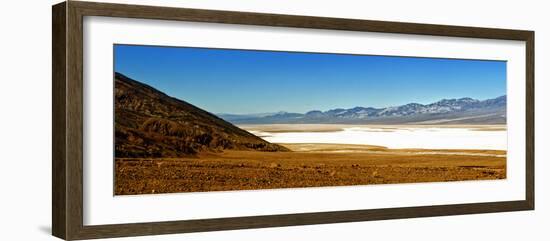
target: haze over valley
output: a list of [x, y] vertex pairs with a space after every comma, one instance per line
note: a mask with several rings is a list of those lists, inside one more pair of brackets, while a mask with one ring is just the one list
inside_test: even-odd
[[456, 99], [445, 99], [425, 105], [416, 103], [411, 103], [403, 105], [383, 108], [366, 107], [342, 108], [333, 109], [325, 111], [316, 110], [312, 110], [305, 113], [292, 113], [283, 111], [274, 113], [248, 114], [217, 114], [219, 117], [235, 124], [328, 124], [332, 123], [337, 124], [506, 124], [506, 94], [492, 99], [478, 100], [467, 97]]

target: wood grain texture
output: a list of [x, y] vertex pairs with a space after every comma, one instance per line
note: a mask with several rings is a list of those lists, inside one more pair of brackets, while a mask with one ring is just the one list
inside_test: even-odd
[[181, 221], [128, 224], [105, 225], [95, 226], [86, 226], [83, 231], [78, 236], [83, 239], [149, 235], [228, 230], [305, 225], [381, 220], [426, 217], [471, 214], [526, 210], [530, 207], [523, 201], [506, 202], [433, 206], [362, 210], [358, 210], [327, 212], [292, 214], [245, 217], [212, 219]]
[[[69, 240], [192, 232], [318, 224], [406, 218], [529, 210], [534, 209], [534, 32], [530, 31], [426, 24], [406, 23], [348, 19], [237, 12], [204, 10], [70, 1], [53, 6], [52, 24], [53, 28], [52, 59], [53, 104], [52, 197], [52, 231], [55, 236]], [[515, 200], [500, 202], [361, 210], [260, 216], [127, 224], [83, 226], [83, 20], [83, 16], [101, 16], [218, 23], [339, 30], [476, 38], [526, 41], [526, 99], [527, 106], [526, 117], [527, 122], [526, 131], [526, 200]]]
[[66, 200], [67, 196], [66, 187], [66, 160], [65, 156], [66, 150], [66, 142], [65, 138], [66, 130], [66, 101], [65, 97], [66, 91], [66, 74], [65, 70], [66, 62], [66, 23], [65, 19], [66, 3], [60, 3], [52, 7], [52, 199], [52, 234], [57, 237], [66, 238]]
[[529, 35], [531, 31], [488, 28], [426, 24], [365, 20], [322, 17], [289, 15], [243, 12], [210, 10], [176, 8], [152, 6], [117, 4], [98, 3], [92, 2], [71, 2], [76, 6], [82, 9], [83, 14], [89, 16], [100, 16], [134, 18], [168, 20], [191, 21], [198, 22], [221, 23], [266, 26], [307, 28], [335, 30], [360, 31], [440, 36], [483, 38], [515, 40], [525, 40]]
[[535, 206], [535, 159], [534, 161], [535, 150], [535, 91], [534, 87], [535, 83], [534, 77], [535, 69], [535, 32], [530, 32], [525, 40], [526, 42], [526, 118], [526, 184], [526, 201], [529, 205], [531, 210], [534, 210]]
[[69, 1], [67, 7], [67, 89], [66, 96], [67, 100], [66, 109], [67, 115], [66, 144], [67, 148], [66, 153], [67, 182], [67, 194], [69, 197], [67, 200], [67, 223], [69, 224], [67, 228], [67, 239], [77, 239], [83, 227], [83, 124], [83, 22], [83, 16], [78, 6]]

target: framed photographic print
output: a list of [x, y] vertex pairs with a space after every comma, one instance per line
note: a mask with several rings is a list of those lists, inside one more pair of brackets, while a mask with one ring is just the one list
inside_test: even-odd
[[238, 12], [68, 1], [53, 6], [53, 136], [52, 225], [53, 235], [69, 240], [331, 223], [528, 210], [534, 209], [534, 32], [530, 31]]

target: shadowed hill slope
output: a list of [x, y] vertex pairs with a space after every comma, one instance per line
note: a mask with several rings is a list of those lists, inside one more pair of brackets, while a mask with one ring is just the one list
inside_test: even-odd
[[147, 85], [131, 79], [119, 73], [115, 73], [115, 156], [119, 158], [130, 157], [172, 157], [191, 156], [203, 152], [217, 152], [226, 150], [289, 151], [284, 147], [270, 143], [217, 117], [210, 113], [179, 99], [173, 98]]

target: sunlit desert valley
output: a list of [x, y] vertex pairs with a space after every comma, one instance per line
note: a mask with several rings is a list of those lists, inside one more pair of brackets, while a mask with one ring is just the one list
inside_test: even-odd
[[413, 104], [380, 109], [365, 107], [296, 113], [285, 112], [249, 115], [213, 114], [184, 101], [168, 96], [154, 88], [117, 73], [115, 79], [115, 191], [116, 195], [291, 188], [381, 184], [506, 179], [506, 96], [485, 100], [476, 100], [469, 98], [443, 100], [429, 105]]

